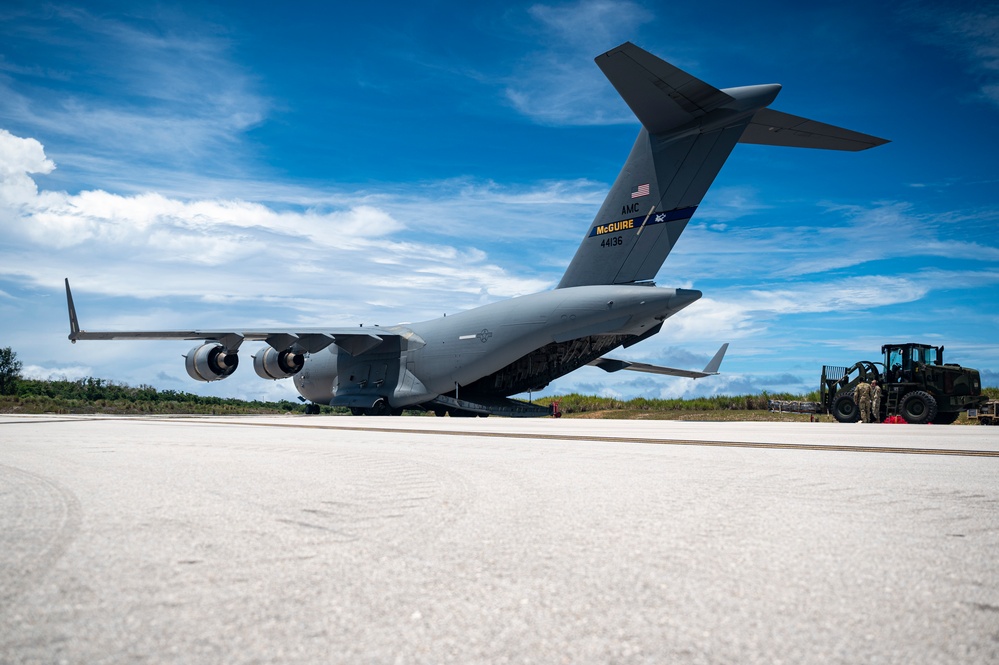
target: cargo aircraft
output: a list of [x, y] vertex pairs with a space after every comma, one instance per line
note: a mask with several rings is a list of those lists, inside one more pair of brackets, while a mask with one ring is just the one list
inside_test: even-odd
[[458, 416], [501, 414], [517, 416], [544, 415], [547, 409], [509, 397], [538, 389], [588, 363], [610, 372], [628, 370], [695, 378], [716, 375], [728, 344], [724, 345], [701, 372], [631, 362], [607, 357], [615, 348], [632, 346], [659, 333], [665, 320], [702, 297], [701, 291], [658, 287], [652, 282], [736, 143], [857, 151], [880, 145], [886, 140], [770, 109], [782, 86], [775, 84], [717, 89], [628, 42], [596, 57], [596, 63], [643, 125], [626, 161], [558, 285], [552, 290], [497, 302], [429, 321], [404, 325], [353, 328], [94, 332], [81, 330], [67, 278], [66, 289], [72, 340], [158, 339], [197, 340], [201, 343], [185, 356], [187, 373], [197, 381], [216, 381], [232, 375], [239, 363], [239, 351], [244, 341], [264, 342], [253, 358], [254, 371], [263, 379], [291, 379], [312, 413], [322, 405], [344, 406], [354, 414], [377, 415], [400, 414], [405, 407]]

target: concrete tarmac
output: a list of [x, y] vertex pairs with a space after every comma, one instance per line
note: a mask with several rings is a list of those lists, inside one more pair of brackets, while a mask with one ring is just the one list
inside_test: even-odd
[[442, 663], [998, 663], [999, 652], [999, 428], [939, 426], [347, 417], [139, 418], [0, 415], [0, 663]]

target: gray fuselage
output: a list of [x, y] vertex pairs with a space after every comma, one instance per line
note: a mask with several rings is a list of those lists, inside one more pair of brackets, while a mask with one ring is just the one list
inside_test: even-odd
[[[370, 328], [372, 333], [389, 332], [381, 346], [354, 357], [335, 345], [307, 357], [304, 369], [295, 378], [295, 386], [303, 397], [315, 403], [368, 407], [380, 397], [396, 408], [415, 404], [468, 387], [474, 395], [496, 397], [505, 396], [536, 388], [653, 329], [701, 296], [697, 290], [668, 289], [641, 285], [597, 285], [559, 289], [506, 300], [445, 317], [404, 326]], [[545, 356], [552, 366], [545, 372], [542, 358], [521, 382], [501, 374], [542, 349], [551, 349]], [[495, 374], [493, 385], [483, 385], [481, 380]]]

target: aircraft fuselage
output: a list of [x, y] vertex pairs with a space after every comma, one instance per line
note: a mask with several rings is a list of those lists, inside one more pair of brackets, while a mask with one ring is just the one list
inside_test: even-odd
[[605, 343], [594, 346], [594, 353], [577, 352], [573, 358], [564, 359], [544, 382], [571, 371], [608, 351], [644, 334], [701, 296], [699, 291], [635, 285], [602, 285], [559, 289], [506, 300], [436, 319], [402, 326], [369, 328], [372, 333], [387, 332], [381, 345], [355, 357], [335, 345], [307, 357], [304, 369], [295, 376], [295, 386], [303, 397], [315, 403], [369, 408], [381, 397], [397, 408], [423, 402], [440, 394], [454, 393], [467, 386], [474, 394], [504, 396], [539, 387], [536, 377], [523, 384], [508, 382], [490, 386], [475, 384], [550, 345], [570, 344], [577, 340], [599, 339]]

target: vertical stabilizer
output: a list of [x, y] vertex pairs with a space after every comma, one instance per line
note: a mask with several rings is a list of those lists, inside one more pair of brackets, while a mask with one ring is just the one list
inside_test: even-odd
[[882, 139], [767, 109], [782, 88], [776, 84], [749, 86], [719, 90], [628, 42], [596, 58], [596, 63], [643, 125], [629, 156], [557, 288], [599, 284], [622, 284], [653, 280], [737, 142], [835, 149], [859, 150], [886, 142]]
[[740, 100], [706, 83], [628, 43], [598, 57], [595, 61], [644, 125], [626, 162], [558, 287], [594, 284], [622, 284], [653, 279], [753, 115], [740, 107]]
[[650, 135], [647, 129], [642, 129], [626, 162], [559, 284], [559, 288], [595, 284], [622, 284], [653, 279], [686, 226], [748, 122], [748, 118], [736, 126], [669, 140]]

